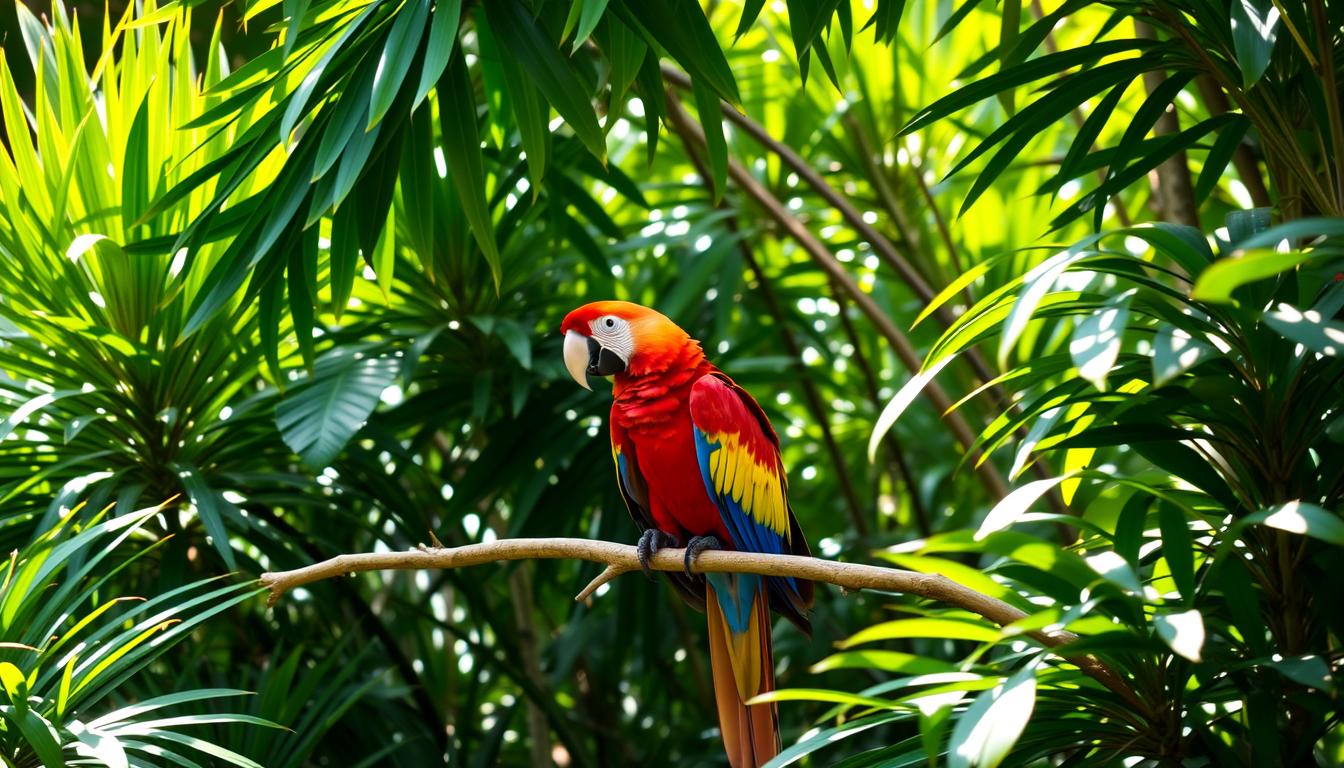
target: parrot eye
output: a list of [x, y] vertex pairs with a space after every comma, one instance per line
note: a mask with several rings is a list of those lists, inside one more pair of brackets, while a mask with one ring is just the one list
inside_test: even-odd
[[604, 321], [605, 328], [611, 329], [615, 327], [616, 323], [615, 319], [610, 317], [606, 317]]

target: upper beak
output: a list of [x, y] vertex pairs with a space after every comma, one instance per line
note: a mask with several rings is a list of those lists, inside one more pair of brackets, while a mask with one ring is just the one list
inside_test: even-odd
[[563, 350], [566, 367], [573, 378], [582, 386], [590, 390], [586, 375], [610, 376], [625, 370], [627, 361], [618, 353], [599, 344], [595, 339], [571, 330], [566, 333]]
[[571, 329], [566, 333], [563, 345], [563, 355], [567, 370], [579, 385], [591, 391], [591, 387], [588, 383], [586, 373], [590, 360], [589, 343], [591, 339]]

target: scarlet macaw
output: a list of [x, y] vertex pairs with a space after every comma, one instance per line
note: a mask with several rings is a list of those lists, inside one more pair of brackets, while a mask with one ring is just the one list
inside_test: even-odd
[[682, 599], [708, 615], [713, 681], [722, 737], [731, 766], [760, 766], [780, 750], [777, 709], [773, 703], [748, 706], [743, 702], [774, 687], [770, 608], [811, 635], [806, 612], [812, 601], [811, 581], [743, 574], [693, 574], [692, 562], [705, 549], [719, 548], [762, 553], [810, 555], [808, 545], [787, 501], [787, 484], [776, 435], [757, 401], [707, 360], [698, 342], [665, 316], [647, 307], [618, 300], [586, 304], [569, 313], [561, 325], [564, 358], [568, 371], [581, 386], [591, 389], [586, 376], [614, 377], [610, 432], [619, 488], [630, 513], [642, 532], [637, 551], [647, 575], [649, 557], [662, 547], [686, 546], [685, 572], [666, 574]]

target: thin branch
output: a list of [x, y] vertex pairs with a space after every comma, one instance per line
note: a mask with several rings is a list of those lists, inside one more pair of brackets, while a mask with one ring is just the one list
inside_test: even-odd
[[[1193, 185], [1186, 153], [1183, 149], [1173, 154], [1156, 169], [1156, 196], [1162, 217], [1168, 221], [1199, 228], [1198, 207], [1194, 198]], [[1181, 127], [1174, 101], [1160, 115], [1153, 129], [1154, 136], [1174, 135], [1180, 133]], [[1159, 70], [1150, 70], [1143, 73], [1143, 79], [1146, 90], [1150, 95], [1166, 81], [1166, 76]], [[1150, 24], [1137, 18], [1134, 22], [1136, 37], [1156, 41], [1158, 37]]]
[[[295, 570], [263, 573], [259, 581], [270, 591], [268, 605], [274, 605], [285, 592], [303, 585], [360, 572], [394, 570], [451, 569], [494, 562], [539, 559], [568, 559], [600, 563], [608, 566], [578, 597], [585, 598], [616, 576], [640, 568], [636, 547], [615, 542], [575, 538], [521, 538], [503, 539], [451, 548], [420, 547], [409, 551], [345, 554]], [[938, 574], [927, 574], [863, 564], [839, 562], [810, 557], [713, 550], [702, 553], [694, 563], [695, 572], [740, 573], [791, 577], [832, 584], [846, 590], [874, 590], [915, 595], [967, 610], [1005, 627], [1028, 616], [1024, 612], [1000, 600], [978, 592]], [[1094, 657], [1060, 651], [1059, 655], [1121, 697], [1139, 712], [1149, 711], [1132, 688], [1119, 674]], [[650, 568], [661, 571], [681, 571], [684, 561], [685, 549], [661, 549], [649, 561]], [[1024, 633], [1047, 647], [1056, 649], [1079, 638], [1070, 632], [1029, 631]]]

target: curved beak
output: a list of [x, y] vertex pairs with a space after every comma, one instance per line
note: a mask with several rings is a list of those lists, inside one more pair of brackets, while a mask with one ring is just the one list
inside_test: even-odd
[[591, 391], [586, 375], [590, 360], [589, 343], [597, 344], [590, 337], [586, 337], [571, 329], [566, 333], [563, 345], [563, 355], [566, 367], [573, 379], [581, 386]]
[[626, 360], [618, 353], [599, 344], [595, 339], [571, 330], [566, 333], [563, 348], [563, 353], [567, 369], [576, 382], [585, 388], [591, 390], [586, 376], [610, 376], [625, 370]]

